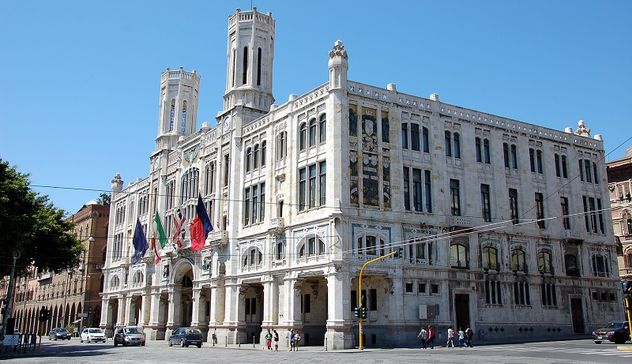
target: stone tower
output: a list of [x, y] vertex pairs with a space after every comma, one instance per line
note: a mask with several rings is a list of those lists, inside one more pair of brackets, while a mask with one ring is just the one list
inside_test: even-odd
[[236, 108], [241, 108], [241, 114], [242, 122], [246, 123], [251, 120], [268, 112], [274, 100], [272, 93], [274, 43], [275, 29], [275, 22], [270, 13], [265, 14], [257, 12], [256, 7], [249, 11], [242, 11], [238, 9], [235, 14], [229, 17], [228, 24], [227, 61], [226, 88], [222, 115], [228, 114]]
[[156, 152], [165, 149], [171, 149], [177, 142], [181, 136], [188, 136], [196, 131], [196, 125], [200, 79], [195, 70], [189, 72], [180, 68], [176, 70], [167, 69], [161, 76], [159, 110], [159, 121], [158, 134], [156, 140]]

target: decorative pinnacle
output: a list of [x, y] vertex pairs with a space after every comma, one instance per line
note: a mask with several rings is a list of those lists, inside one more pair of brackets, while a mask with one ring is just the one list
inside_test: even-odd
[[332, 58], [339, 56], [345, 59], [348, 59], [348, 56], [343, 44], [341, 40], [337, 40], [334, 44], [333, 48], [329, 53], [329, 57]]

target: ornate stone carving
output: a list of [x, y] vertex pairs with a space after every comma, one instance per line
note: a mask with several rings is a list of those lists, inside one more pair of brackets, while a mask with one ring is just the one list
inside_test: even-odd
[[342, 41], [338, 40], [337, 40], [334, 45], [333, 49], [329, 52], [329, 57], [332, 58], [338, 56], [348, 60], [348, 56], [346, 51], [344, 48]]

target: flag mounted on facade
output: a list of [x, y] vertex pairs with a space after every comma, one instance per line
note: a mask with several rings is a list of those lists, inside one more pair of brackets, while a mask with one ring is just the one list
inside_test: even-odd
[[203, 202], [201, 196], [198, 196], [198, 202], [196, 208], [196, 215], [197, 215], [190, 225], [191, 241], [191, 251], [197, 251], [203, 248], [205, 244], [206, 239], [210, 231], [212, 231], [213, 227]]
[[134, 253], [131, 261], [133, 265], [139, 262], [146, 252], [148, 248], [147, 240], [142, 226], [139, 219], [137, 217], [137, 221], [133, 237], [133, 241]]
[[157, 248], [155, 235], [151, 240], [152, 249], [154, 250], [155, 256], [154, 262], [157, 264], [161, 261], [161, 258]]
[[159, 235], [159, 239], [160, 247], [163, 248], [168, 244], [168, 238], [166, 235], [158, 212], [156, 212], [154, 218], [154, 220], [156, 224], [156, 231], [157, 231]]
[[172, 236], [172, 241], [176, 243], [178, 248], [181, 248], [185, 233], [185, 226], [186, 218], [182, 216], [182, 212], [178, 209], [177, 215], [179, 217], [173, 216], [174, 226], [174, 232]]

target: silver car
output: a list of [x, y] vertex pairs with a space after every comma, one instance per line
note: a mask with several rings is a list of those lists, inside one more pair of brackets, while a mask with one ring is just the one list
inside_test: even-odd
[[120, 344], [124, 346], [133, 345], [138, 345], [145, 346], [145, 336], [142, 330], [138, 327], [130, 326], [120, 327], [115, 329], [113, 339], [115, 348]]

